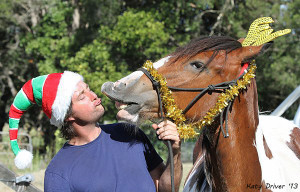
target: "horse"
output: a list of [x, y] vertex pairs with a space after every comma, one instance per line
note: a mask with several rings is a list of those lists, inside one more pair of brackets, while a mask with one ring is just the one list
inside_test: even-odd
[[[278, 117], [259, 115], [257, 87], [254, 77], [246, 88], [239, 93], [225, 111], [225, 119], [217, 118], [210, 124], [202, 128], [193, 151], [193, 161], [194, 165], [186, 179], [184, 191], [215, 191], [219, 192], [228, 191], [297, 191], [300, 187], [300, 128], [285, 119]], [[272, 43], [268, 43], [258, 46], [241, 47], [242, 40], [236, 40], [230, 37], [217, 36], [199, 38], [178, 49], [174, 52], [159, 60], [152, 65], [165, 79], [169, 87], [192, 89], [208, 87], [207, 94], [203, 94], [201, 98], [196, 100], [185, 113], [186, 121], [192, 123], [201, 119], [214, 105], [218, 100], [218, 96], [224, 91], [214, 91], [214, 85], [224, 82], [230, 82], [246, 72], [245, 65], [264, 52]], [[152, 81], [142, 71], [138, 70], [115, 82], [107, 82], [102, 85], [101, 91], [108, 97], [115, 102], [119, 110], [117, 118], [138, 124], [147, 119], [154, 120], [161, 117], [160, 102]], [[198, 96], [199, 92], [181, 91], [173, 90], [172, 95], [178, 108], [184, 110], [191, 100]], [[222, 136], [224, 124], [227, 124], [226, 135]]]

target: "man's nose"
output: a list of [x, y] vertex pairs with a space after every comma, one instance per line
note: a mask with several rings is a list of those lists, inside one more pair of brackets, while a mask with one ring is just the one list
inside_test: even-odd
[[89, 97], [91, 100], [92, 101], [96, 99], [97, 99], [97, 95], [92, 91], [89, 91]]

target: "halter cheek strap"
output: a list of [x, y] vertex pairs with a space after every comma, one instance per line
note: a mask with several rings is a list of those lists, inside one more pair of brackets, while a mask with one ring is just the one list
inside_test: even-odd
[[148, 77], [148, 78], [151, 82], [153, 86], [153, 88], [156, 92], [158, 96], [158, 100], [160, 112], [160, 116], [162, 119], [162, 120], [164, 119], [163, 112], [163, 106], [161, 98], [160, 90], [160, 86], [161, 87], [159, 82], [155, 80], [151, 74], [144, 68], [139, 68], [136, 70], [141, 71]]

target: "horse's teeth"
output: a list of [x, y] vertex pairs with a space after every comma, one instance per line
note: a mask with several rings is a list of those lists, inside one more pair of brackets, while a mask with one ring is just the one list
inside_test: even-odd
[[119, 108], [122, 109], [124, 109], [128, 106], [126, 104], [122, 104]]
[[120, 110], [125, 109], [128, 105], [127, 104], [116, 101], [115, 102], [115, 107]]

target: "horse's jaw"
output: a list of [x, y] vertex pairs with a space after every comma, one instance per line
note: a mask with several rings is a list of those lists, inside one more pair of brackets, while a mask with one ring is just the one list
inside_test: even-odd
[[139, 111], [139, 112], [134, 114], [130, 114], [129, 112], [124, 109], [120, 109], [122, 110], [119, 110], [116, 116], [116, 118], [120, 121], [126, 121], [126, 122], [134, 124], [139, 125], [146, 121], [147, 120], [149, 120], [153, 122], [160, 122], [158, 121], [162, 118], [159, 118], [156, 112], [147, 112]]
[[138, 124], [139, 120], [139, 116], [138, 113], [134, 114], [131, 114], [127, 111], [123, 109], [121, 110], [119, 110], [116, 116], [116, 118], [120, 121], [125, 121], [131, 123]]

